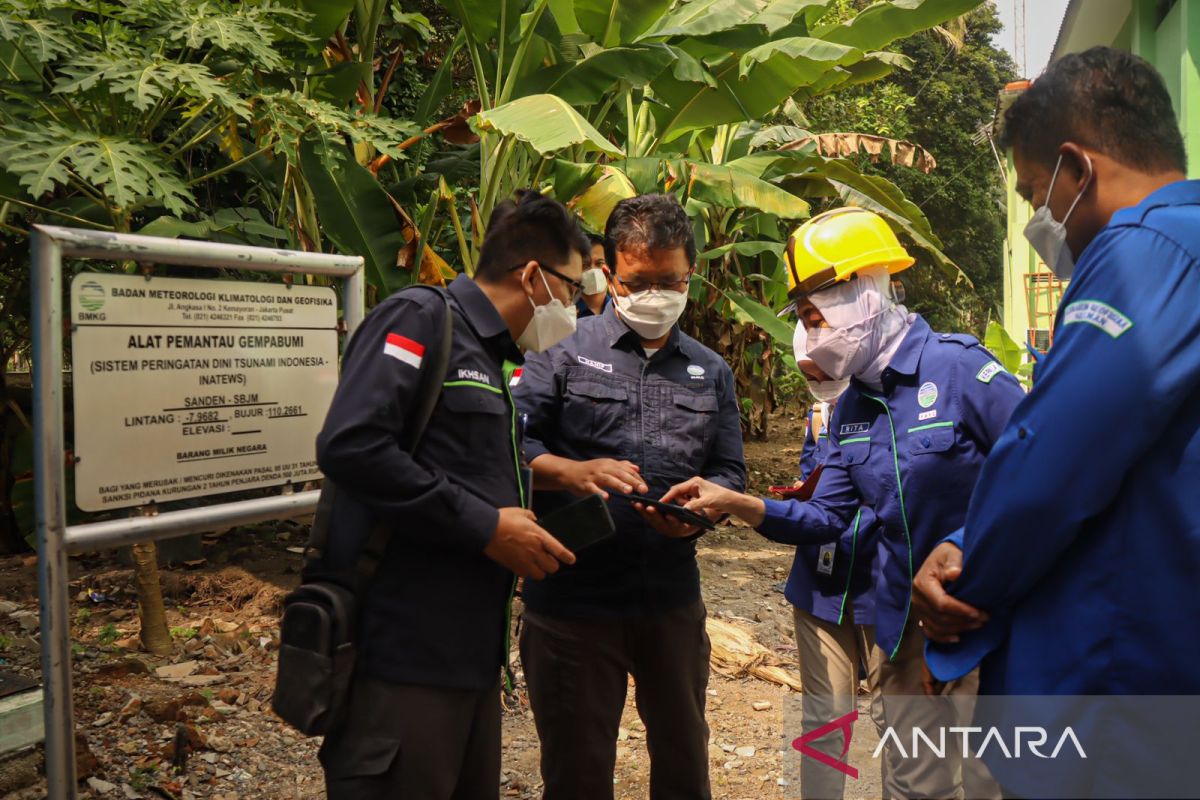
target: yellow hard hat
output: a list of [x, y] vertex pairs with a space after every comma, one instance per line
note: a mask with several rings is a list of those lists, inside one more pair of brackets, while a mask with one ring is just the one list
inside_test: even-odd
[[854, 274], [868, 267], [886, 266], [892, 275], [911, 266], [916, 261], [905, 250], [886, 221], [877, 214], [861, 208], [847, 206], [822, 213], [803, 223], [788, 239], [785, 252], [788, 269], [788, 295], [792, 300], [828, 287], [838, 281], [847, 280]]

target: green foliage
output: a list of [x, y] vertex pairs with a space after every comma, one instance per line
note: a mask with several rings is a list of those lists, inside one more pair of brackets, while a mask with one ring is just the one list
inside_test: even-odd
[[[377, 299], [416, 280], [442, 280], [441, 255], [470, 271], [492, 209], [516, 189], [535, 185], [567, 203], [598, 231], [615, 201], [641, 191], [676, 193], [692, 217], [704, 255], [693, 290], [688, 328], [734, 363], [750, 429], [762, 433], [778, 375], [790, 376], [790, 327], [772, 314], [786, 298], [780, 242], [810, 212], [846, 202], [878, 210], [920, 254], [938, 286], [970, 286], [956, 266], [961, 254], [933, 234], [944, 227], [910, 200], [912, 175], [850, 160], [779, 148], [812, 131], [864, 128], [883, 135], [916, 138], [950, 114], [918, 120], [919, 84], [942, 56], [932, 36], [905, 37], [977, 7], [981, 0], [656, 0], [428, 0], [399, 2], [334, 0], [136, 0], [92, 6], [63, 0], [0, 0], [0, 222], [17, 232], [40, 220], [148, 233], [362, 254]], [[449, 119], [472, 100], [479, 108]]]
[[526, 144], [541, 156], [548, 156], [569, 147], [580, 146], [613, 156], [623, 155], [622, 151], [613, 145], [565, 100], [552, 94], [536, 94], [513, 100], [500, 107], [484, 111], [475, 117], [477, 129], [482, 132], [493, 132], [505, 137], [510, 137]]
[[51, 123], [27, 124], [14, 121], [5, 126], [5, 138], [0, 143], [0, 165], [18, 177], [30, 196], [39, 197], [58, 188], [67, 188], [74, 178], [102, 195], [109, 210], [114, 216], [130, 214], [141, 201], [152, 198], [172, 213], [184, 213], [194, 202], [190, 191], [181, 177], [152, 145], [131, 138], [100, 135]]
[[367, 271], [371, 281], [385, 293], [390, 293], [411, 282], [411, 276], [396, 269], [397, 253], [404, 244], [404, 239], [394, 220], [394, 215], [384, 190], [370, 173], [356, 162], [338, 143], [325, 136], [313, 135], [300, 148], [302, 168], [315, 195], [316, 209], [322, 221], [324, 233], [344, 252], [362, 254], [367, 262]]
[[1032, 374], [1033, 362], [1024, 358], [1026, 348], [1013, 340], [1002, 325], [993, 320], [988, 322], [983, 341], [984, 345], [1000, 362], [1003, 367], [1017, 378], [1028, 391], [1032, 386]]
[[111, 623], [107, 623], [101, 629], [97, 637], [98, 643], [102, 646], [106, 646], [110, 645], [120, 637], [120, 631]]
[[130, 769], [129, 774], [128, 782], [131, 788], [138, 792], [142, 792], [149, 791], [152, 786], [157, 782], [157, 765], [151, 764], [145, 767], [134, 767]]
[[[980, 3], [976, 0], [908, 0], [877, 3], [864, 9], [831, 0], [692, 0], [635, 4], [617, 0], [533, 0], [521, 16], [509, 2], [486, 18], [476, 2], [446, 0], [441, 4], [462, 23], [462, 41], [482, 106], [472, 125], [480, 135], [478, 210], [470, 240], [458, 233], [458, 248], [469, 268], [492, 208], [515, 189], [534, 184], [570, 205], [592, 230], [600, 230], [615, 200], [635, 192], [666, 191], [677, 194], [692, 217], [705, 255], [688, 319], [691, 332], [720, 351], [734, 365], [742, 395], [751, 399], [747, 428], [762, 433], [777, 371], [788, 371], [791, 332], [773, 313], [786, 294], [779, 243], [815, 204], [855, 203], [877, 211], [936, 265], [945, 280], [969, 284], [946, 254], [925, 215], [889, 179], [864, 174], [856, 161], [774, 149], [808, 132], [795, 101], [832, 96], [913, 66], [907, 55], [882, 50], [900, 37], [943, 22]], [[794, 129], [760, 137], [761, 125], [788, 111]], [[424, 169], [457, 169], [463, 159], [449, 159]], [[894, 105], [902, 111], [913, 104], [894, 91]]]
[[193, 627], [183, 626], [178, 626], [169, 628], [169, 633], [172, 639], [185, 642], [196, 637], [198, 633], [197, 629]]
[[995, 321], [989, 321], [983, 340], [984, 345], [1000, 362], [1003, 367], [1008, 371], [1015, 374], [1019, 368], [1023, 359], [1023, 348], [1012, 339], [1002, 325]]
[[[926, 269], [933, 260], [928, 252], [918, 254], [918, 265], [903, 274], [910, 309], [923, 313], [936, 329], [967, 330], [982, 336], [987, 320], [995, 314], [1001, 300], [1004, 188], [999, 177], [996, 160], [986, 139], [975, 139], [979, 126], [991, 122], [998, 91], [1017, 75], [1008, 56], [991, 42], [1000, 25], [995, 9], [986, 4], [965, 15], [961, 47], [955, 49], [944, 36], [922, 33], [904, 40], [896, 48], [922, 66], [920, 71], [896, 72], [881, 81], [805, 102], [802, 111], [813, 130], [852, 131], [909, 139], [931, 151], [939, 165], [929, 174], [888, 163], [871, 163], [864, 157], [856, 160], [863, 173], [888, 179], [923, 212], [942, 242], [942, 251], [970, 281], [966, 282], [947, 272]], [[843, 0], [843, 13], [850, 14], [859, 3]]]

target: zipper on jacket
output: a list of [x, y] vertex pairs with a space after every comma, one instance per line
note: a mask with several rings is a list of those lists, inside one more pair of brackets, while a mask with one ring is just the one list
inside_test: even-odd
[[839, 608], [839, 612], [837, 624], [841, 625], [843, 620], [846, 602], [849, 594], [853, 573], [856, 550], [857, 536], [859, 532], [862, 512], [861, 505], [854, 520], [852, 536], [850, 558], [846, 583]]
[[[504, 394], [510, 406], [511, 416], [511, 436], [515, 471], [521, 508], [529, 509], [530, 503], [522, 477], [519, 447], [517, 439], [517, 411], [509, 386], [516, 364], [505, 361], [503, 369]], [[509, 590], [505, 612], [504, 645], [504, 686], [506, 694], [513, 694], [515, 681], [511, 663], [512, 610], [518, 579], [514, 574]]]
[[908, 553], [908, 568], [909, 598], [906, 606], [904, 619], [897, 642], [889, 656], [889, 661], [893, 660], [898, 652], [902, 641], [911, 609], [911, 587], [913, 575], [912, 542], [905, 506], [901, 474], [899, 465], [894, 423], [889, 406], [882, 398], [864, 393], [862, 394], [883, 406], [889, 423], [889, 430], [892, 446], [892, 450], [900, 509], [905, 534]]

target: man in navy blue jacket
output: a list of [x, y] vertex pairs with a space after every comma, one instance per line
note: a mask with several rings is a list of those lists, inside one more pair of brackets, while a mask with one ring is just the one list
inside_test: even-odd
[[[731, 370], [717, 354], [680, 331], [677, 321], [685, 306], [696, 253], [689, 219], [674, 197], [652, 194], [619, 202], [607, 222], [606, 237], [613, 302], [601, 315], [580, 320], [576, 334], [548, 352], [529, 357], [514, 397], [528, 417], [527, 453], [537, 487], [555, 491], [539, 495], [534, 505], [540, 514], [579, 495], [614, 491], [661, 495], [672, 483], [697, 473], [739, 492], [745, 483], [740, 420]], [[629, 674], [635, 678], [637, 707], [646, 726], [651, 760], [651, 798], [708, 798], [708, 734], [704, 716], [709, 650], [694, 541], [700, 531], [613, 497], [609, 504], [618, 535], [579, 553], [577, 564], [543, 580], [525, 582], [521, 654], [541, 745], [545, 800], [610, 800], [617, 738]]]
[[[431, 290], [400, 291], [376, 307], [354, 334], [343, 359], [341, 380], [317, 443], [318, 464], [337, 487], [324, 566], [333, 571], [353, 570], [373, 526], [383, 520], [391, 533], [376, 573], [363, 592], [358, 663], [343, 724], [326, 737], [320, 753], [330, 800], [410, 797], [428, 800], [480, 800], [498, 797], [500, 766], [500, 678], [508, 651], [508, 614], [516, 575], [540, 578], [574, 557], [533, 519], [520, 469], [516, 419], [507, 385], [524, 349], [541, 349], [568, 331], [587, 243], [561, 203], [526, 192], [517, 203], [503, 202], [492, 215], [474, 279], [459, 275], [447, 290], [453, 329], [451, 341], [443, 341], [446, 306]], [[406, 446], [420, 380], [443, 346], [450, 346], [449, 368], [419, 449], [411, 456]], [[561, 321], [547, 327], [547, 312]]]

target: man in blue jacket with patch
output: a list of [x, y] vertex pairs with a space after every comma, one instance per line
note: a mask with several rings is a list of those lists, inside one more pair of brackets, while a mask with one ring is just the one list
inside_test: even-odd
[[[1087, 759], [987, 759], [1006, 790], [1025, 796], [1186, 796], [1195, 792], [1194, 776], [1188, 774], [1195, 737], [1194, 712], [1147, 713], [1156, 703], [1140, 696], [1137, 703], [1083, 696], [1199, 695], [1200, 530], [1200, 182], [1186, 180], [1186, 153], [1165, 84], [1150, 65], [1135, 55], [1107, 48], [1096, 48], [1055, 62], [1007, 111], [1003, 136], [1013, 153], [1020, 194], [1038, 209], [1025, 233], [1049, 267], [1069, 284], [1057, 313], [1054, 345], [1036, 368], [1032, 393], [1015, 414], [986, 461], [964, 526], [933, 551], [915, 582], [915, 600], [932, 643], [926, 656], [934, 678], [948, 681], [982, 664], [983, 692], [1040, 697], [1036, 703], [996, 700], [989, 721], [1003, 728], [1037, 725], [1056, 732], [1071, 726]], [[1164, 735], [1179, 716], [1194, 721], [1186, 735]], [[1134, 414], [1132, 428], [1113, 427], [1113, 420]]]

